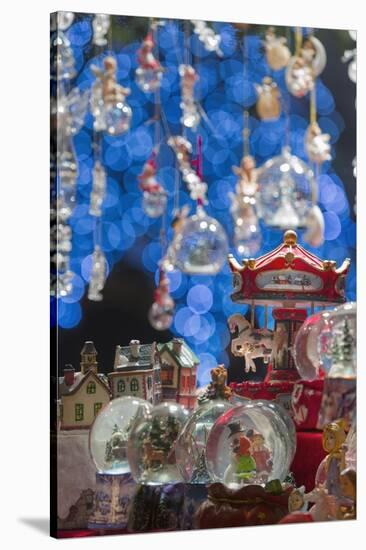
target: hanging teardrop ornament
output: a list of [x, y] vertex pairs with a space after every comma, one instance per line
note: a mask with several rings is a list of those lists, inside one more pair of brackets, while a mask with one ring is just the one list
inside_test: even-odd
[[257, 84], [255, 86], [258, 96], [256, 107], [257, 112], [259, 117], [263, 120], [272, 120], [276, 119], [280, 116], [281, 110], [280, 97], [280, 93], [279, 89], [277, 85], [270, 77], [267, 76], [263, 78], [261, 86]]
[[287, 66], [290, 59], [291, 55], [290, 51], [286, 44], [287, 42], [286, 38], [282, 37], [277, 37], [274, 32], [272, 28], [271, 28], [266, 32], [264, 44], [266, 55], [267, 62], [270, 67], [274, 70], [278, 70], [282, 69]]
[[167, 330], [171, 325], [173, 320], [175, 304], [169, 292], [169, 280], [164, 270], [160, 268], [159, 277], [159, 282], [154, 294], [154, 301], [149, 311], [148, 316], [149, 321], [152, 327], [157, 330]]

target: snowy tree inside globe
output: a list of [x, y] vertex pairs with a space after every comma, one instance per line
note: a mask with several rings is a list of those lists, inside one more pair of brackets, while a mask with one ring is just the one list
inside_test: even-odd
[[135, 397], [127, 396], [114, 399], [98, 414], [93, 424], [90, 432], [89, 443], [90, 451], [92, 458], [99, 473], [118, 474], [126, 473], [130, 471], [127, 457], [127, 443], [130, 431], [135, 420], [141, 416], [147, 414], [152, 407], [147, 401]]
[[231, 409], [219, 417], [211, 429], [206, 446], [206, 464], [211, 479], [224, 483], [228, 487], [236, 488], [247, 485], [263, 485], [272, 480], [278, 480], [283, 481], [288, 474], [295, 444], [293, 434], [277, 411], [265, 406], [263, 400], [261, 403], [251, 402]]
[[258, 213], [268, 226], [284, 229], [295, 229], [307, 226], [307, 218], [310, 212], [310, 208], [317, 202], [317, 186], [312, 171], [306, 163], [296, 156], [292, 155], [289, 147], [284, 147], [280, 155], [268, 160], [258, 169], [257, 178], [259, 189], [257, 204]]
[[185, 481], [189, 483], [200, 484], [205, 484], [209, 482], [210, 478], [206, 466], [206, 452], [205, 452], [208, 436], [211, 428], [219, 416], [233, 407], [234, 405], [228, 401], [220, 400], [211, 400], [198, 408], [188, 420], [181, 432], [176, 445], [176, 454], [178, 467]]
[[189, 415], [188, 411], [182, 406], [173, 402], [163, 402], [155, 407], [148, 413], [135, 422], [129, 434], [128, 445], [128, 460], [132, 476], [136, 482], [145, 485], [157, 485], [178, 483], [184, 481], [177, 466], [175, 448], [178, 436]]

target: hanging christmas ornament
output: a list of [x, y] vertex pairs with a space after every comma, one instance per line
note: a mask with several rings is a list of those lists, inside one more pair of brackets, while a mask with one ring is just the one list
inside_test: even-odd
[[102, 213], [101, 209], [105, 195], [106, 187], [106, 174], [105, 170], [101, 164], [100, 161], [96, 161], [93, 171], [92, 188], [90, 199], [90, 204], [89, 213], [94, 216], [100, 217]]
[[279, 89], [277, 85], [270, 77], [267, 76], [263, 78], [261, 85], [257, 84], [255, 86], [258, 96], [256, 107], [258, 115], [262, 120], [270, 120], [277, 119], [280, 115], [281, 111], [280, 96], [281, 98]]
[[[352, 50], [346, 50], [342, 58], [342, 62], [346, 63], [350, 62], [348, 68], [348, 76], [352, 82], [356, 82], [357, 76], [357, 49], [355, 48]], [[356, 41], [357, 35], [356, 31], [349, 31], [349, 34], [352, 40]]]
[[157, 330], [167, 330], [171, 325], [173, 320], [175, 304], [169, 293], [169, 280], [164, 270], [160, 268], [159, 275], [159, 283], [154, 294], [154, 301], [149, 311], [148, 318], [152, 327]]
[[287, 87], [291, 94], [297, 97], [303, 97], [314, 87], [314, 81], [312, 69], [306, 62], [303, 57], [295, 56], [290, 59], [287, 68], [285, 78]]
[[314, 36], [310, 34], [303, 42], [301, 29], [297, 28], [295, 33], [296, 49], [295, 54], [290, 60], [288, 64], [285, 77], [288, 89], [295, 97], [303, 97], [314, 88], [314, 79], [319, 76], [324, 69], [326, 64], [326, 52], [322, 43]]
[[195, 84], [199, 78], [194, 68], [191, 65], [183, 64], [179, 66], [179, 72], [181, 79], [181, 92], [182, 100], [180, 105], [182, 110], [182, 116], [181, 121], [184, 126], [188, 128], [195, 129], [199, 123], [200, 117], [194, 97], [194, 88]]
[[50, 25], [51, 31], [55, 31], [58, 29], [63, 31], [68, 29], [74, 21], [75, 16], [73, 12], [59, 11], [60, 12], [55, 12], [51, 14], [50, 21]]
[[99, 245], [96, 245], [93, 252], [92, 257], [92, 266], [88, 292], [88, 299], [92, 301], [101, 301], [103, 298], [101, 291], [103, 290], [106, 278], [106, 261], [105, 256]]
[[122, 86], [118, 84], [116, 78], [117, 64], [115, 58], [108, 56], [103, 60], [104, 70], [92, 65], [91, 69], [97, 78], [92, 88], [91, 107], [94, 118], [94, 131], [106, 131], [111, 135], [119, 135], [129, 130], [132, 114], [132, 110], [125, 100], [130, 93], [130, 89]]
[[327, 60], [326, 51], [323, 45], [318, 38], [310, 34], [304, 41], [301, 50], [301, 56], [305, 61], [311, 68], [314, 76], [315, 77], [319, 76], [323, 71], [326, 65]]
[[73, 78], [76, 74], [74, 53], [73, 53], [70, 42], [62, 30], [58, 29], [57, 33], [55, 33], [51, 40], [51, 78], [58, 80], [64, 79], [69, 80]]
[[287, 42], [286, 38], [282, 37], [276, 37], [276, 36], [272, 28], [271, 28], [266, 32], [264, 44], [266, 55], [267, 62], [270, 67], [274, 70], [279, 70], [287, 66], [291, 55], [290, 51], [286, 44]]
[[163, 73], [163, 68], [158, 60], [154, 55], [155, 42], [152, 29], [150, 31], [143, 41], [141, 48], [137, 51], [138, 67], [136, 70], [136, 82], [141, 89], [145, 92], [152, 92], [156, 90], [160, 87]]
[[192, 145], [184, 136], [171, 136], [168, 140], [168, 145], [172, 147], [176, 155], [179, 169], [182, 175], [182, 179], [186, 184], [192, 200], [197, 200], [200, 198], [203, 202], [207, 192], [207, 184], [201, 180], [193, 166], [195, 161], [191, 161], [190, 157], [192, 152]]
[[213, 29], [209, 27], [205, 21], [195, 20], [191, 20], [194, 27], [194, 31], [198, 38], [203, 44], [206, 50], [210, 52], [215, 51], [220, 57], [223, 56], [223, 52], [221, 51], [220, 46], [221, 39], [220, 35], [215, 33]]
[[70, 294], [72, 290], [72, 282], [74, 274], [69, 267], [70, 262], [69, 258], [72, 247], [72, 234], [71, 227], [66, 223], [69, 216], [68, 210], [63, 219], [55, 209], [53, 213], [53, 220], [51, 210], [51, 237], [50, 241], [51, 245], [51, 262], [56, 266], [56, 277], [54, 290], [57, 297], [64, 297]]
[[110, 16], [105, 14], [95, 14], [92, 24], [93, 30], [93, 43], [97, 46], [103, 46], [107, 45], [108, 41], [106, 37], [110, 27]]
[[172, 242], [169, 246], [165, 255], [162, 261], [162, 265], [165, 271], [170, 272], [176, 270], [176, 249], [175, 244], [178, 240], [188, 216], [190, 208], [187, 204], [180, 209], [175, 210], [173, 214], [173, 219], [171, 225], [174, 234]]
[[331, 160], [331, 156], [330, 152], [331, 150], [330, 139], [330, 135], [322, 132], [317, 122], [312, 122], [309, 126], [306, 133], [305, 138], [305, 149], [308, 156], [309, 160], [319, 165], [326, 161]]
[[258, 213], [267, 225], [284, 229], [306, 227], [308, 215], [312, 206], [316, 204], [317, 186], [312, 171], [309, 166], [296, 156], [291, 154], [290, 148], [287, 146], [282, 149], [282, 154], [269, 160], [257, 170], [257, 180], [259, 185], [258, 202]]
[[157, 166], [156, 161], [156, 154], [154, 153], [150, 159], [145, 164], [142, 172], [139, 176], [139, 186], [143, 193], [143, 208], [145, 212], [149, 217], [156, 218], [161, 216], [165, 210], [167, 203], [167, 193], [161, 185], [156, 179]]

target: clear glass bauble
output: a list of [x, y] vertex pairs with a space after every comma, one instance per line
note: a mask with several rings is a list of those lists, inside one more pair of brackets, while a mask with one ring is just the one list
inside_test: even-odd
[[233, 408], [219, 417], [211, 429], [206, 446], [206, 462], [208, 471], [212, 479], [223, 483], [229, 487], [236, 488], [246, 485], [263, 485], [267, 482], [276, 479], [283, 481], [288, 474], [291, 463], [294, 443], [287, 427], [278, 412], [260, 403], [251, 402]]
[[215, 219], [208, 216], [202, 206], [198, 206], [196, 214], [187, 218], [182, 229], [176, 236], [173, 243], [175, 251], [175, 266], [182, 271], [188, 274], [193, 274], [214, 275], [221, 269], [226, 259], [228, 251], [228, 241], [226, 233], [220, 223]]
[[130, 106], [125, 102], [119, 101], [116, 103], [111, 105], [107, 105], [105, 111], [105, 120], [106, 130], [109, 135], [119, 135], [128, 131], [129, 130], [132, 116], [132, 111]]
[[144, 191], [143, 195], [143, 199], [142, 203], [143, 209], [146, 215], [152, 218], [157, 218], [161, 216], [164, 212], [166, 208], [167, 202], [167, 193], [163, 190], [155, 192]]
[[127, 444], [130, 431], [135, 420], [152, 410], [152, 406], [145, 400], [130, 396], [115, 398], [99, 412], [91, 428], [89, 439], [89, 447], [92, 458], [99, 473], [114, 474], [121, 474], [129, 472], [130, 470], [127, 458]]
[[218, 400], [211, 400], [198, 408], [188, 420], [181, 432], [176, 445], [176, 454], [178, 467], [185, 481], [189, 483], [200, 484], [206, 484], [211, 480], [207, 470], [205, 457], [206, 455], [205, 449], [209, 433], [213, 425], [219, 416], [233, 407], [235, 405], [228, 401]]
[[350, 302], [341, 305], [332, 310], [319, 312], [307, 318], [296, 335], [293, 352], [297, 369], [301, 377], [306, 380], [312, 380], [318, 377], [321, 371], [328, 377], [354, 378], [356, 374], [356, 338], [357, 334], [356, 323], [356, 302]]
[[289, 147], [284, 147], [280, 155], [269, 160], [258, 169], [257, 176], [259, 187], [257, 202], [258, 214], [268, 226], [280, 228], [285, 230], [307, 227], [307, 216], [312, 205], [316, 202], [317, 188], [313, 173], [307, 164], [296, 156], [291, 154]]
[[148, 314], [148, 318], [151, 325], [155, 330], [163, 331], [169, 329], [172, 324], [174, 315], [174, 307], [175, 305], [173, 300], [169, 295], [164, 301], [164, 303], [154, 302], [151, 307]]
[[163, 73], [162, 69], [155, 69], [138, 67], [136, 70], [136, 82], [139, 87], [143, 91], [147, 93], [155, 91], [160, 87]]
[[147, 414], [135, 423], [129, 435], [128, 446], [128, 459], [132, 476], [137, 483], [148, 485], [172, 484], [182, 482], [182, 477], [176, 463], [175, 445], [180, 431], [187, 420], [189, 414], [187, 410], [179, 404], [171, 402], [165, 402], [156, 406]]

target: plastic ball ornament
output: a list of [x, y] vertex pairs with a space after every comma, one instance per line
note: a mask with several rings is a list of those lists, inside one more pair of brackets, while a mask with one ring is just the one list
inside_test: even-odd
[[316, 201], [317, 195], [317, 186], [312, 171], [306, 163], [296, 156], [292, 155], [289, 147], [284, 147], [280, 155], [269, 160], [258, 169], [257, 177], [259, 185], [259, 190], [257, 204], [258, 213], [267, 225], [283, 229], [290, 229], [303, 228], [307, 226], [307, 218], [310, 209]]
[[95, 419], [90, 432], [89, 441], [90, 452], [98, 472], [110, 474], [119, 474], [126, 473], [130, 471], [127, 458], [127, 443], [130, 431], [134, 422], [140, 417], [148, 413], [153, 408], [147, 401], [135, 397], [127, 396], [114, 399], [105, 407], [102, 409]]
[[226, 259], [228, 251], [228, 240], [225, 231], [219, 222], [215, 219], [208, 216], [202, 206], [198, 206], [196, 214], [187, 218], [181, 230], [174, 239], [175, 257], [174, 266], [188, 274], [193, 274], [214, 275], [221, 269]]
[[130, 127], [132, 112], [131, 107], [125, 102], [120, 101], [107, 106], [105, 112], [105, 120], [106, 130], [108, 134], [113, 135], [119, 135], [123, 133], [128, 131]]
[[152, 218], [157, 218], [161, 216], [164, 212], [166, 208], [167, 202], [167, 195], [165, 191], [161, 191], [153, 192], [144, 191], [143, 196], [142, 206], [146, 215]]
[[246, 485], [262, 485], [269, 481], [277, 479], [283, 481], [288, 474], [292, 458], [293, 438], [281, 417], [276, 411], [259, 403], [252, 402], [233, 408], [219, 417], [212, 428], [209, 435], [206, 448], [206, 462], [208, 471], [212, 479], [234, 488]]
[[210, 482], [210, 477], [207, 471], [205, 459], [206, 454], [205, 450], [208, 437], [210, 431], [216, 419], [235, 405], [228, 401], [218, 400], [214, 400], [204, 404], [197, 409], [189, 419], [183, 428], [177, 442], [176, 449], [177, 464], [182, 475], [185, 481], [189, 483], [200, 484], [204, 484]]
[[145, 92], [152, 92], [157, 90], [160, 86], [163, 73], [162, 69], [155, 69], [138, 67], [136, 70], [136, 82], [139, 87]]
[[132, 476], [137, 483], [151, 485], [172, 484], [182, 482], [182, 477], [176, 463], [175, 446], [180, 431], [187, 420], [189, 413], [185, 408], [178, 404], [170, 402], [165, 402], [154, 407], [149, 413], [134, 423], [129, 435], [128, 446], [128, 460]]

